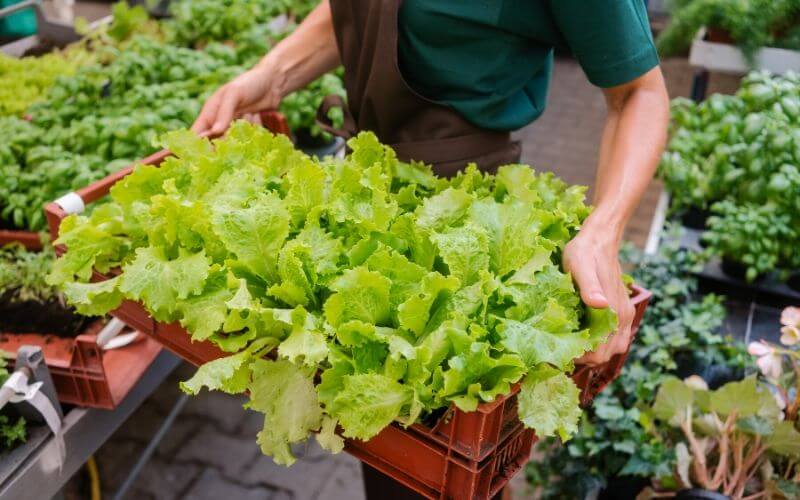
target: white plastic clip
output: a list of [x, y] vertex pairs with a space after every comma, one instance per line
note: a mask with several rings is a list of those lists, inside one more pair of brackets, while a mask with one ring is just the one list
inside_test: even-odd
[[55, 203], [61, 207], [67, 214], [77, 214], [82, 213], [85, 209], [85, 205], [83, 200], [76, 192], [71, 192], [66, 194], [55, 200]]
[[112, 318], [97, 335], [97, 344], [105, 350], [109, 350], [126, 346], [136, 340], [140, 333], [136, 331], [129, 332], [125, 334], [120, 333], [127, 327], [122, 321], [116, 318]]
[[8, 401], [12, 403], [19, 403], [25, 401], [33, 407], [41, 414], [49, 428], [53, 432], [58, 452], [58, 466], [60, 470], [65, 458], [65, 446], [62, 434], [62, 422], [52, 402], [39, 390], [43, 384], [39, 382], [28, 384], [28, 376], [21, 371], [14, 371], [2, 386], [2, 389], [11, 391], [12, 393]]

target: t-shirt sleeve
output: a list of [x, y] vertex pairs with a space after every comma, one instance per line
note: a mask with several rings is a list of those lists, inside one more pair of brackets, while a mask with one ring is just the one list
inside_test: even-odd
[[551, 11], [559, 30], [590, 81], [595, 85], [606, 88], [628, 83], [649, 71], [659, 63], [643, 0], [549, 0]]

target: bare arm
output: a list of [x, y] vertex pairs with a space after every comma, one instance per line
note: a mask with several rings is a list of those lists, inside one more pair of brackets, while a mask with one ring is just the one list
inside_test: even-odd
[[293, 33], [279, 43], [251, 69], [237, 77], [217, 90], [207, 101], [192, 128], [195, 132], [222, 133], [234, 119], [262, 110], [277, 108], [284, 96], [304, 86], [341, 63], [335, 37], [329, 0], [323, 0], [305, 19]]
[[582, 363], [595, 364], [605, 362], [613, 355], [626, 350], [630, 337], [634, 311], [622, 281], [618, 253], [624, 230], [653, 176], [665, 144], [669, 117], [669, 101], [661, 70], [657, 67], [632, 82], [603, 91], [609, 108], [599, 155], [594, 203], [595, 209], [585, 222], [578, 235], [566, 247], [564, 253], [564, 265], [571, 273], [579, 287], [583, 301], [593, 308], [611, 307], [619, 315], [619, 333], [597, 351], [584, 356]]

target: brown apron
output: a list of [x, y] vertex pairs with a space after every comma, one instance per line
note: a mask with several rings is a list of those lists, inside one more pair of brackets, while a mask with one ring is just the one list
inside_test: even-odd
[[[399, 158], [404, 161], [416, 160], [431, 164], [438, 175], [449, 176], [464, 168], [470, 162], [475, 162], [482, 170], [493, 171], [500, 165], [519, 162], [521, 148], [518, 142], [511, 142], [509, 133], [478, 128], [467, 121], [456, 110], [421, 96], [406, 83], [399, 70], [397, 51], [398, 27], [398, 12], [402, 0], [330, 0], [337, 42], [345, 72], [344, 80], [348, 98], [348, 106], [339, 96], [328, 96], [320, 107], [317, 119], [323, 130], [348, 138], [363, 130], [373, 131], [382, 142], [394, 148]], [[334, 106], [342, 107], [346, 121], [341, 129], [333, 128], [326, 114]]]
[[[322, 129], [348, 139], [362, 130], [372, 130], [383, 143], [390, 145], [402, 161], [418, 160], [432, 165], [438, 175], [451, 176], [473, 161], [483, 170], [493, 172], [498, 166], [519, 162], [521, 148], [518, 142], [512, 142], [509, 133], [481, 129], [471, 124], [452, 108], [425, 98], [410, 88], [400, 73], [397, 56], [398, 12], [402, 0], [330, 0], [337, 42], [345, 72], [345, 83], [349, 106], [338, 96], [328, 96], [318, 111], [317, 120]], [[371, 467], [363, 466], [367, 498], [385, 500], [423, 498], [396, 483]], [[326, 116], [331, 107], [341, 107], [345, 116], [343, 128], [334, 128]]]

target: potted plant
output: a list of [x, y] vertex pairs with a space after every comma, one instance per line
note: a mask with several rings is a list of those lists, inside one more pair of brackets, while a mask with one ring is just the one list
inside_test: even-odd
[[[763, 382], [752, 376], [738, 382], [731, 382], [714, 391], [710, 390], [701, 378], [693, 376], [682, 381], [676, 377], [665, 380], [658, 392], [652, 411], [653, 417], [666, 428], [663, 437], [674, 444], [676, 455], [674, 484], [665, 489], [663, 483], [643, 492], [638, 498], [674, 497], [684, 499], [721, 499], [796, 498], [789, 493], [797, 484], [794, 462], [800, 457], [800, 434], [796, 429], [796, 416], [787, 411], [786, 400], [774, 390], [776, 386]], [[776, 362], [770, 358], [769, 366]], [[775, 352], [764, 355], [774, 356]]]

